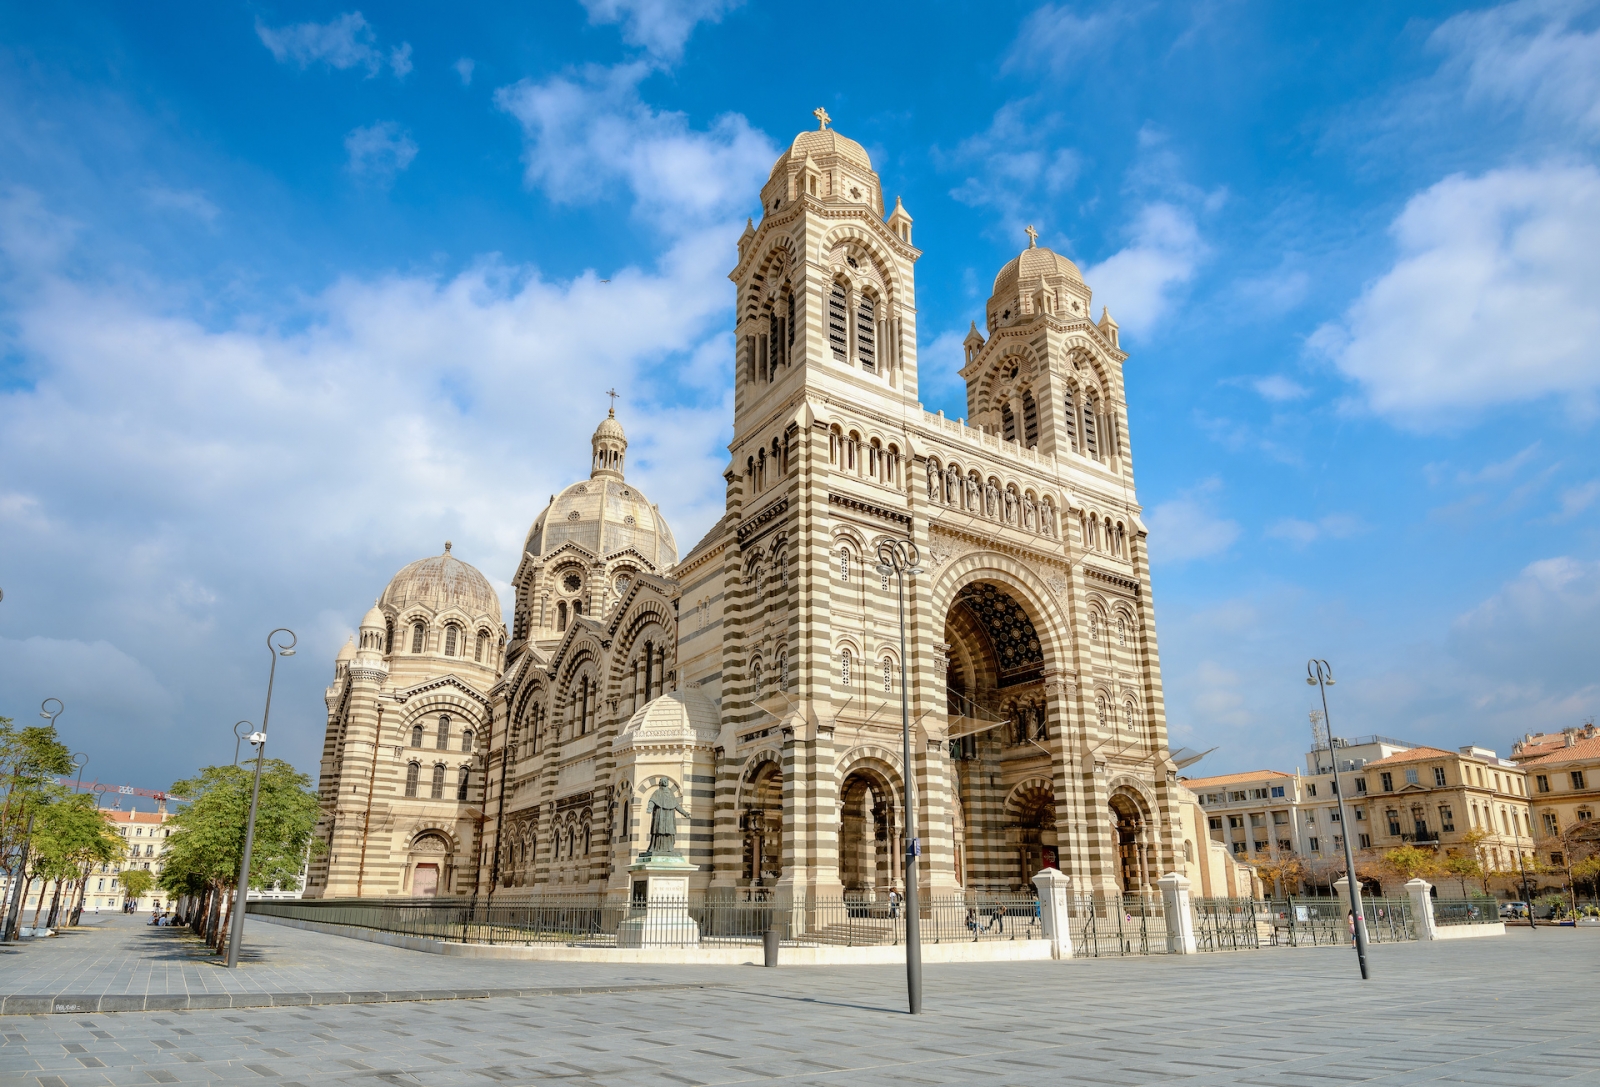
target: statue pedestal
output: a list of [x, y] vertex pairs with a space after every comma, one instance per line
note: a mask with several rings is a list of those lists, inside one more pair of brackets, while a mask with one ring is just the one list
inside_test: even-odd
[[680, 856], [654, 857], [646, 853], [628, 869], [630, 880], [629, 915], [618, 925], [617, 946], [621, 948], [678, 948], [698, 946], [700, 934], [697, 922], [690, 916], [688, 908], [689, 875], [699, 869]]

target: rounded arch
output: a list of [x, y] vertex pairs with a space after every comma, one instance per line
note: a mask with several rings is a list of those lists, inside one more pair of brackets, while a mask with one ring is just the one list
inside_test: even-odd
[[1014, 825], [1038, 829], [1055, 826], [1055, 799], [1052, 783], [1044, 777], [1031, 777], [1017, 784], [1006, 797], [1004, 807], [1007, 822]]
[[962, 556], [946, 565], [935, 580], [931, 596], [932, 614], [949, 616], [957, 601], [958, 594], [969, 586], [984, 582], [992, 583], [1013, 599], [1031, 621], [1038, 636], [1045, 670], [1063, 667], [1070, 644], [1070, 622], [1040, 576], [1030, 567], [1006, 555], [992, 551], [974, 551]]
[[[825, 233], [819, 241], [817, 255], [819, 262], [826, 266], [832, 266], [832, 254], [842, 246], [852, 245], [861, 251], [873, 264], [883, 288], [886, 302], [896, 306], [904, 293], [898, 266], [892, 255], [874, 233], [854, 223], [840, 223]], [[868, 276], [848, 275], [848, 268], [840, 268], [857, 287], [869, 280]]]

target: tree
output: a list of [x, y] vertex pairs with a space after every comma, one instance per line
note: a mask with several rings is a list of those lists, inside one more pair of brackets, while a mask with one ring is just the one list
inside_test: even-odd
[[123, 841], [89, 795], [76, 794], [62, 797], [41, 809], [36, 819], [32, 844], [41, 872], [56, 882], [56, 892], [47, 924], [59, 924], [59, 894], [65, 882], [83, 879], [90, 865], [120, 858], [124, 850]]
[[131, 868], [120, 873], [118, 877], [124, 894], [129, 901], [135, 902], [149, 892], [155, 883], [155, 879], [150, 870]]
[[[188, 797], [191, 803], [168, 822], [172, 832], [167, 841], [161, 885], [174, 894], [193, 894], [203, 889], [217, 896], [236, 890], [250, 803], [254, 764], [204, 767], [196, 777], [173, 783], [171, 793]], [[318, 813], [318, 799], [308, 777], [283, 760], [268, 760], [263, 764], [251, 861], [250, 887], [261, 889], [275, 884], [295, 888], [308, 850], [322, 845], [311, 837]], [[220, 947], [221, 929], [208, 933]]]
[[1263, 881], [1275, 894], [1294, 895], [1308, 872], [1305, 861], [1297, 854], [1292, 852], [1274, 852], [1267, 854], [1258, 854], [1248, 860]]
[[1379, 863], [1384, 870], [1398, 877], [1402, 883], [1433, 873], [1438, 867], [1435, 855], [1430, 851], [1421, 849], [1409, 844], [1384, 852]]
[[1471, 860], [1476, 866], [1475, 875], [1480, 882], [1484, 895], [1489, 894], [1489, 881], [1495, 874], [1489, 847], [1490, 833], [1480, 828], [1474, 828], [1462, 834], [1455, 848], [1456, 855]]
[[1459, 881], [1463, 898], [1467, 897], [1465, 882], [1470, 878], [1476, 881], [1483, 880], [1484, 870], [1480, 861], [1469, 853], [1451, 852], [1440, 865], [1441, 872]]

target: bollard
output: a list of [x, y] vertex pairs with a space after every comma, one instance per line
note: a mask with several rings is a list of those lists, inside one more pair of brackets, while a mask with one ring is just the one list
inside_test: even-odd
[[770, 968], [778, 967], [779, 961], [780, 933], [776, 927], [771, 927], [764, 934], [764, 966]]

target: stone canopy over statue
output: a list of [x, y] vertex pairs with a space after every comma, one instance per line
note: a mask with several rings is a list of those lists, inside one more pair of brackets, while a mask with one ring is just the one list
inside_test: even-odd
[[647, 801], [647, 809], [650, 819], [649, 839], [645, 857], [681, 857], [676, 849], [677, 819], [678, 814], [688, 816], [679, 798], [663, 781]]

